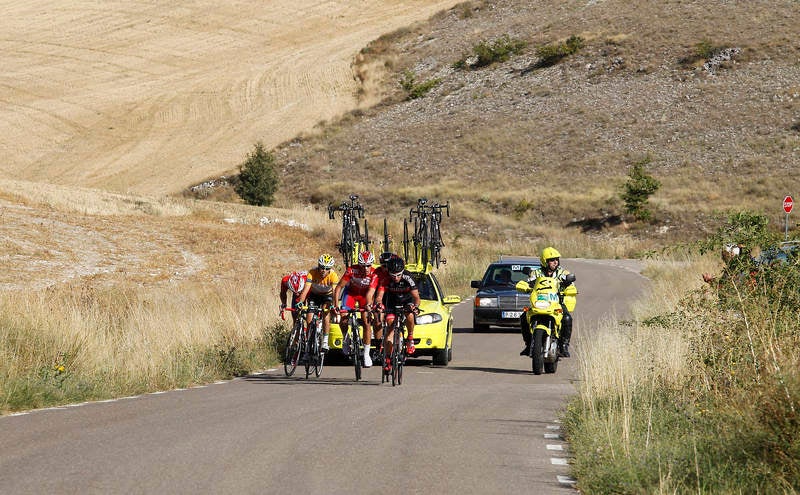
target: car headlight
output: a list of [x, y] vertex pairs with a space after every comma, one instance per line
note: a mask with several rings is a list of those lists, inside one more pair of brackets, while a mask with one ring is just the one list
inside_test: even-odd
[[497, 297], [475, 297], [475, 307], [498, 307], [498, 301]]
[[417, 325], [421, 325], [434, 323], [442, 321], [442, 316], [437, 313], [430, 313], [426, 314], [418, 315], [414, 318]]

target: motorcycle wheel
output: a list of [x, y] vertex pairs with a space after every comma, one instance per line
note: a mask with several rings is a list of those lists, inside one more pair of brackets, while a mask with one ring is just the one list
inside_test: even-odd
[[536, 328], [533, 333], [531, 342], [532, 348], [532, 370], [535, 375], [539, 375], [542, 374], [544, 363], [544, 348], [543, 348], [546, 332], [540, 328]]
[[545, 362], [544, 365], [544, 372], [548, 374], [556, 373], [557, 368], [559, 359], [557, 352], [555, 361], [549, 363]]

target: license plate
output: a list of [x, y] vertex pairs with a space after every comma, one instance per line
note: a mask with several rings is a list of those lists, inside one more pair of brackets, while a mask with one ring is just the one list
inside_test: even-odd
[[522, 311], [504, 311], [502, 312], [501, 313], [501, 317], [504, 318], [510, 318], [508, 319], [514, 318], [518, 318], [522, 315]]

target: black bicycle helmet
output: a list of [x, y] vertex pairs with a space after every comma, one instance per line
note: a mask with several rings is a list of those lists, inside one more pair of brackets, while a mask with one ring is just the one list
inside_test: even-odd
[[405, 263], [402, 258], [398, 257], [391, 257], [387, 262], [387, 268], [388, 272], [392, 275], [396, 275], [402, 273], [405, 268]]
[[379, 257], [379, 261], [380, 265], [384, 265], [385, 266], [388, 261], [394, 254], [390, 252], [383, 252]]

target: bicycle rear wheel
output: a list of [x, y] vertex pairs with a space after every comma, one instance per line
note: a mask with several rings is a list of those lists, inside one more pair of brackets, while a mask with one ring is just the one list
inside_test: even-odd
[[286, 346], [284, 358], [284, 369], [287, 377], [293, 375], [299, 362], [302, 349], [301, 335], [302, 331], [302, 322], [301, 318], [298, 318], [288, 336]]

